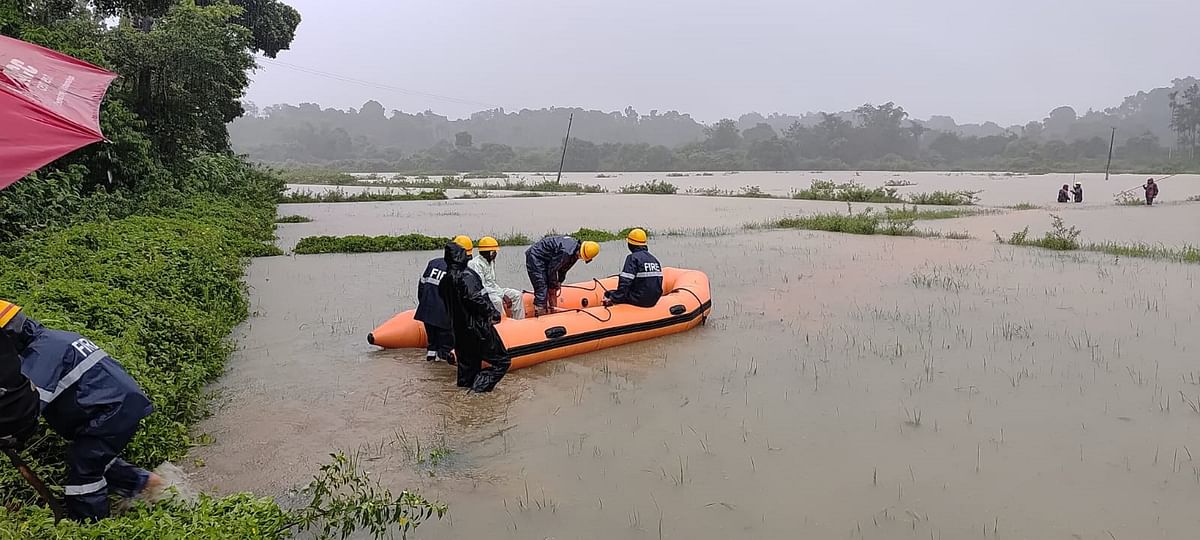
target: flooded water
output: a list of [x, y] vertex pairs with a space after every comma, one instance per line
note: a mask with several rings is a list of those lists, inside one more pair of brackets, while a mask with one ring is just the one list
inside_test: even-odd
[[[765, 193], [777, 196], [789, 196], [794, 189], [808, 188], [813, 180], [830, 180], [838, 183], [855, 182], [870, 187], [885, 186], [888, 182], [913, 184], [897, 187], [900, 194], [962, 190], [979, 191], [980, 204], [994, 206], [1004, 206], [1028, 203], [1040, 205], [1055, 204], [1058, 189], [1064, 184], [1081, 183], [1085, 191], [1085, 205], [1111, 205], [1116, 194], [1127, 191], [1140, 198], [1143, 192], [1139, 187], [1150, 177], [1162, 179], [1164, 175], [1114, 174], [1106, 181], [1103, 173], [1058, 173], [1035, 175], [1015, 173], [955, 172], [810, 171], [743, 171], [745, 172], [687, 173], [637, 172], [629, 173], [588, 173], [563, 173], [563, 181], [597, 185], [614, 192], [625, 186], [639, 184], [655, 179], [673, 183], [682, 194], [691, 189], [698, 190], [715, 189], [735, 192], [744, 187], [757, 186]], [[1176, 175], [1162, 181], [1159, 201], [1185, 201], [1190, 196], [1200, 195], [1200, 175]], [[541, 173], [509, 173], [511, 180], [535, 182], [554, 179], [556, 175]], [[482, 179], [473, 182], [502, 183], [496, 179]], [[378, 175], [387, 179], [391, 174]]]
[[[996, 245], [987, 231], [1043, 221], [1050, 212], [1035, 210], [927, 224], [976, 231], [977, 240], [866, 237], [802, 231], [741, 232], [736, 225], [789, 213], [845, 209], [845, 204], [694, 197], [600, 195], [536, 199], [297, 205], [279, 211], [316, 217], [313, 223], [280, 226], [281, 246], [310, 234], [499, 232], [645, 225], [656, 228], [732, 227], [722, 236], [657, 237], [650, 248], [667, 265], [704, 269], [712, 281], [714, 308], [707, 325], [686, 333], [548, 363], [510, 374], [492, 395], [467, 395], [452, 387], [452, 367], [421, 361], [422, 351], [379, 351], [363, 339], [374, 326], [415, 303], [415, 279], [433, 252], [255, 258], [248, 273], [253, 315], [234, 335], [241, 347], [218, 385], [215, 414], [197, 428], [214, 442], [193, 452], [195, 482], [217, 492], [248, 490], [275, 496], [304, 483], [335, 448], [358, 454], [372, 474], [394, 490], [413, 488], [450, 504], [450, 516], [420, 528], [418, 538], [1142, 538], [1187, 538], [1199, 527], [1200, 445], [1200, 333], [1200, 266]], [[1089, 207], [1061, 213], [1096, 242], [1119, 230], [1131, 240], [1156, 241], [1164, 230], [1194, 244], [1200, 203], [1147, 208]], [[571, 270], [571, 282], [615, 273], [624, 256], [622, 244], [609, 242], [596, 262]], [[516, 287], [526, 286], [520, 248], [501, 250], [499, 279]], [[1033, 201], [1040, 190], [1006, 195], [1012, 202]]]

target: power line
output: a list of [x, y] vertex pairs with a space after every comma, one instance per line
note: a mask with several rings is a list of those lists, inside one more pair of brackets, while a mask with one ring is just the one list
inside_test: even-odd
[[500, 108], [498, 105], [416, 90], [356, 78], [293, 64], [266, 57], [261, 57], [257, 59], [269, 65], [281, 67], [312, 75], [342, 82], [414, 96], [418, 96], [445, 102], [489, 108]]

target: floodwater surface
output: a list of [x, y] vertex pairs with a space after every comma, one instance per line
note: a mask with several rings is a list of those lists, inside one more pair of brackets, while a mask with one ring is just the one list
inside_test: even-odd
[[[203, 486], [221, 492], [249, 490], [276, 496], [305, 483], [333, 449], [354, 453], [369, 472], [393, 490], [414, 489], [450, 504], [450, 515], [418, 529], [418, 538], [1050, 538], [1115, 539], [1188, 538], [1200, 527], [1200, 379], [1200, 266], [996, 245], [989, 241], [855, 236], [803, 231], [729, 232], [723, 235], [655, 238], [650, 247], [665, 265], [704, 269], [712, 282], [713, 312], [707, 324], [689, 332], [540, 365], [508, 375], [492, 395], [466, 395], [452, 385], [452, 367], [423, 362], [421, 350], [382, 351], [365, 344], [366, 333], [395, 313], [415, 305], [416, 278], [434, 252], [256, 258], [249, 269], [252, 317], [233, 336], [241, 346], [220, 383], [214, 415], [198, 428], [214, 440], [192, 454], [206, 464], [193, 471]], [[312, 205], [314, 223], [281, 226], [282, 245], [308, 234], [573, 230], [578, 226], [729, 227], [829, 203], [676, 197], [602, 195], [558, 198], [411, 203]], [[1197, 204], [1172, 207], [1077, 210], [1086, 237], [1111, 220], [1193, 223]], [[568, 282], [616, 273], [624, 256], [623, 244], [607, 242], [598, 260], [572, 269]], [[501, 249], [499, 280], [525, 289], [522, 249]]]

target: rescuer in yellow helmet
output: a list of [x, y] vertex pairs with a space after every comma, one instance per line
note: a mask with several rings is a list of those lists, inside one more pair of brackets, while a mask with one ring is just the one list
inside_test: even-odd
[[501, 287], [496, 280], [495, 262], [500, 248], [498, 241], [494, 237], [486, 236], [479, 239], [476, 245], [479, 254], [470, 260], [468, 267], [479, 275], [484, 288], [487, 292], [491, 301], [499, 312], [503, 313], [507, 311], [509, 317], [513, 319], [522, 319], [526, 316], [522, 292], [515, 289]]
[[663, 293], [663, 274], [660, 262], [647, 250], [648, 236], [645, 230], [636, 227], [627, 233], [627, 246], [630, 252], [620, 273], [617, 290], [605, 292], [604, 305], [609, 306], [616, 304], [629, 304], [646, 308], [655, 306]]
[[535, 316], [551, 313], [556, 306], [558, 293], [568, 271], [582, 258], [587, 265], [600, 253], [600, 245], [593, 241], [581, 241], [569, 236], [549, 236], [538, 241], [526, 250], [526, 269], [533, 287], [534, 297]]

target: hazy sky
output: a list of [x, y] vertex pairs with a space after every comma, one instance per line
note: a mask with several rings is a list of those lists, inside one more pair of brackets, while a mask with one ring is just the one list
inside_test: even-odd
[[[947, 113], [961, 123], [993, 120], [1005, 125], [1043, 118], [1054, 106], [1066, 104], [1082, 111], [1118, 105], [1123, 96], [1169, 83], [1175, 77], [1200, 74], [1194, 24], [1200, 19], [1200, 0], [604, 0], [285, 0], [303, 14], [293, 47], [277, 58], [293, 67], [262, 61], [247, 97], [258, 104], [314, 102], [333, 107], [357, 107], [372, 98], [387, 108], [414, 112], [428, 109], [455, 118], [495, 105], [510, 109], [570, 106], [607, 110], [679, 110], [707, 122], [752, 111], [798, 113], [852, 108], [863, 103], [894, 101], [918, 118]], [[311, 74], [313, 70], [397, 88], [388, 90]]]

